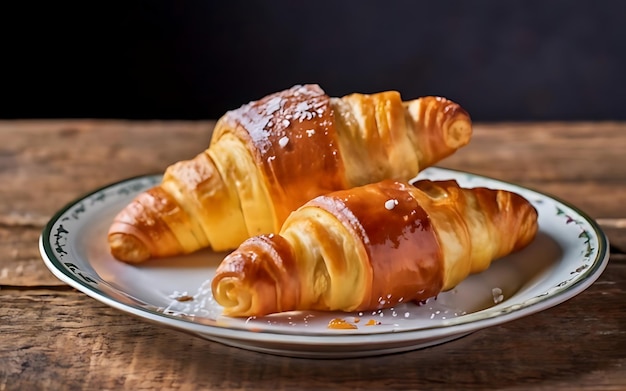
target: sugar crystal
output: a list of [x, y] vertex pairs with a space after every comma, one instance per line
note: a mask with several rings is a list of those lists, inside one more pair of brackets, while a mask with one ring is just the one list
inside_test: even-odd
[[279, 145], [284, 148], [289, 142], [289, 141], [288, 137], [284, 136], [280, 139], [279, 140]]

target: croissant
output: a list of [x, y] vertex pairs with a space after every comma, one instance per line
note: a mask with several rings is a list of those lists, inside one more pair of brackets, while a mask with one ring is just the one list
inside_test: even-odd
[[279, 234], [261, 235], [249, 238], [221, 262], [211, 283], [213, 296], [227, 316], [258, 316], [291, 310], [362, 311], [391, 307], [401, 302], [424, 300], [456, 286], [469, 275], [487, 269], [492, 261], [524, 247], [532, 241], [538, 229], [536, 210], [524, 197], [512, 192], [482, 188], [462, 189], [456, 181], [418, 181], [414, 185], [390, 180], [316, 197], [288, 216]]
[[459, 105], [441, 97], [424, 97], [403, 103], [399, 92], [391, 91], [368, 95], [356, 93], [339, 98], [330, 98], [318, 85], [303, 85], [270, 95], [228, 112], [217, 122], [208, 148], [191, 160], [180, 161], [168, 167], [160, 184], [140, 194], [115, 217], [107, 235], [111, 252], [119, 260], [133, 262], [188, 253], [207, 247], [220, 251], [236, 248], [246, 238], [259, 234], [277, 232], [289, 214], [309, 200], [322, 194], [387, 179], [410, 180], [421, 170], [434, 164], [468, 143], [472, 132], [470, 116]]

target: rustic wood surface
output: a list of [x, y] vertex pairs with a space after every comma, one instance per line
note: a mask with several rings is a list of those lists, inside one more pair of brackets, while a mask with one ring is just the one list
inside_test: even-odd
[[58, 281], [43, 265], [36, 243], [45, 223], [61, 206], [94, 189], [125, 178], [148, 173], [160, 173], [172, 162], [194, 156], [207, 146], [213, 122], [193, 122], [73, 120], [0, 121], [0, 321], [0, 390], [165, 389], [524, 389], [559, 389], [626, 390], [626, 123], [521, 123], [477, 124], [472, 143], [440, 165], [526, 185], [572, 203], [598, 221], [608, 235], [612, 245], [609, 265], [599, 280], [586, 291], [559, 306], [522, 319], [479, 331], [450, 343], [406, 353], [367, 358], [335, 360], [296, 359], [255, 353], [210, 342], [134, 318], [100, 303]]

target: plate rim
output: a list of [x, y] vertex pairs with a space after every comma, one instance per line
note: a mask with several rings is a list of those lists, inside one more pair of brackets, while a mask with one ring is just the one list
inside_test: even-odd
[[[506, 310], [511, 306], [505, 307], [499, 312], [487, 317], [482, 316], [483, 310], [463, 316], [466, 321], [454, 324], [439, 324], [416, 329], [396, 330], [374, 333], [340, 333], [335, 334], [313, 333], [301, 334], [275, 330], [256, 331], [248, 329], [223, 326], [199, 322], [191, 317], [174, 316], [139, 305], [133, 305], [119, 301], [84, 281], [61, 265], [63, 261], [54, 254], [51, 243], [52, 229], [59, 219], [71, 209], [85, 200], [102, 191], [122, 184], [144, 179], [158, 183], [162, 175], [154, 173], [134, 176], [101, 186], [69, 201], [48, 220], [39, 237], [39, 250], [45, 265], [58, 279], [94, 299], [109, 306], [148, 321], [180, 330], [197, 334], [208, 339], [212, 337], [229, 340], [306, 345], [349, 345], [362, 342], [373, 343], [380, 342], [375, 340], [384, 337], [384, 342], [418, 341], [413, 338], [428, 332], [428, 339], [471, 333], [477, 330], [518, 319], [553, 307], [564, 302], [581, 293], [595, 282], [607, 266], [610, 255], [610, 244], [608, 238], [596, 221], [580, 208], [561, 198], [537, 189], [469, 171], [434, 166], [430, 167], [454, 175], [464, 175], [529, 191], [552, 200], [572, 210], [584, 220], [591, 228], [598, 245], [591, 265], [568, 287], [553, 294], [549, 294], [535, 302], [517, 309]], [[167, 319], [168, 323], [164, 324], [163, 319]]]

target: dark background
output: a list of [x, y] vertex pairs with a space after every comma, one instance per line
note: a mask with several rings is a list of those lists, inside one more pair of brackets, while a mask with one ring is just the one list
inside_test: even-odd
[[485, 1], [452, 0], [444, 1], [287, 1], [206, 1], [157, 1], [16, 2], [0, 6], [0, 118], [51, 118], [212, 119], [246, 102], [300, 83], [319, 83], [329, 95], [397, 89], [407, 99], [430, 94], [445, 96], [462, 104], [477, 121], [530, 120], [626, 120], [625, 100], [626, 78], [626, 1], [609, 1]]

